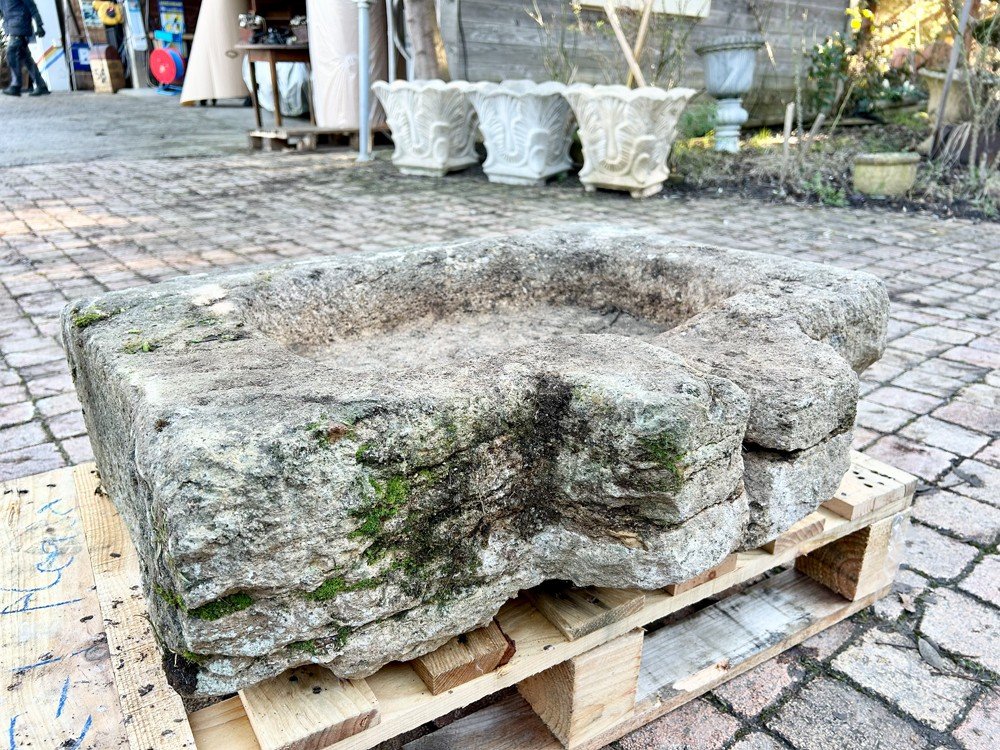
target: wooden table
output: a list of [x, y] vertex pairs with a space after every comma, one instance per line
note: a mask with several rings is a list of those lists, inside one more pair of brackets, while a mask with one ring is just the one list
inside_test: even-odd
[[[257, 81], [254, 62], [268, 62], [272, 81], [274, 112], [276, 126], [282, 126], [282, 117], [280, 107], [280, 96], [277, 78], [276, 63], [281, 62], [304, 62], [311, 74], [311, 69], [308, 44], [275, 45], [271, 44], [236, 44], [235, 49], [247, 54], [250, 64], [250, 90], [257, 127], [262, 128], [262, 118], [257, 93]], [[310, 85], [310, 123], [316, 124]]]

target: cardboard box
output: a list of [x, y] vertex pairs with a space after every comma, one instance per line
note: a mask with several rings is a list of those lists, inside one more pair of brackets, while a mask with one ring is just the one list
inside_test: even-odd
[[125, 87], [125, 81], [123, 68], [116, 50], [108, 45], [96, 45], [90, 49], [89, 61], [95, 92], [100, 93], [113, 93]]

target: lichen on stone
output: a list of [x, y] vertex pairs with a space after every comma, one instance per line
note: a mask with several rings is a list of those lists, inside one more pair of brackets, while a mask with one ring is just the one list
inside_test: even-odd
[[246, 609], [252, 605], [254, 600], [250, 595], [244, 592], [238, 592], [233, 594], [220, 598], [188, 611], [190, 616], [200, 620], [213, 621]]

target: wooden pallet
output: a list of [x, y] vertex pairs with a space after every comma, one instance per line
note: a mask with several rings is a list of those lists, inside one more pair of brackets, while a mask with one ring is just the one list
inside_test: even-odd
[[[321, 145], [347, 147], [356, 151], [359, 146], [359, 132], [354, 130], [333, 129], [304, 125], [295, 127], [280, 127], [255, 129], [248, 132], [248, 139], [251, 150], [261, 150], [266, 152], [294, 150], [301, 151], [315, 151]], [[385, 139], [386, 127], [373, 130], [373, 140], [377, 142]]]
[[245, 690], [240, 695], [189, 714], [166, 681], [141, 591], [137, 557], [118, 514], [100, 492], [92, 464], [1, 484], [0, 508], [7, 523], [0, 526], [0, 668], [13, 677], [0, 710], [0, 721], [18, 746], [53, 747], [65, 742], [81, 748], [252, 750], [259, 748], [323, 748], [365, 750], [515, 684], [520, 692], [407, 744], [410, 750], [598, 748], [869, 605], [888, 590], [898, 562], [900, 539], [915, 486], [914, 478], [857, 453], [836, 497], [767, 547], [734, 555], [696, 580], [658, 591], [541, 587], [505, 604], [491, 626], [458, 639], [414, 662], [390, 664], [366, 680], [342, 681], [320, 667], [303, 668]]

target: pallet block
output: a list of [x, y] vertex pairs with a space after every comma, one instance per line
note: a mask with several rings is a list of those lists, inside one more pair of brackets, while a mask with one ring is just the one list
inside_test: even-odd
[[[1, 605], [18, 616], [0, 618], [2, 667], [18, 675], [6, 699], [17, 718], [12, 731], [16, 741], [44, 747], [85, 731], [101, 747], [251, 750], [274, 747], [366, 750], [504, 689], [518, 685], [520, 694], [486, 707], [408, 745], [411, 750], [458, 749], [598, 748], [871, 604], [886, 591], [894, 572], [915, 480], [877, 461], [856, 455], [833, 508], [821, 507], [810, 521], [776, 539], [770, 553], [761, 548], [735, 554], [698, 583], [684, 582], [669, 592], [544, 586], [507, 603], [495, 618], [496, 631], [459, 638], [416, 662], [390, 664], [365, 680], [345, 681], [318, 667], [305, 668], [308, 680], [289, 682], [289, 672], [188, 716], [166, 681], [141, 594], [136, 555], [108, 498], [98, 492], [92, 464], [4, 484], [0, 502], [10, 528], [0, 528], [0, 567], [16, 585], [6, 588]], [[517, 646], [513, 656], [486, 670], [500, 650], [498, 631]], [[60, 585], [40, 588], [38, 576], [46, 573]], [[645, 635], [642, 629], [671, 615], [675, 618]], [[693, 605], [711, 598], [713, 603], [679, 619]], [[739, 585], [741, 592], [713, 601]]]

